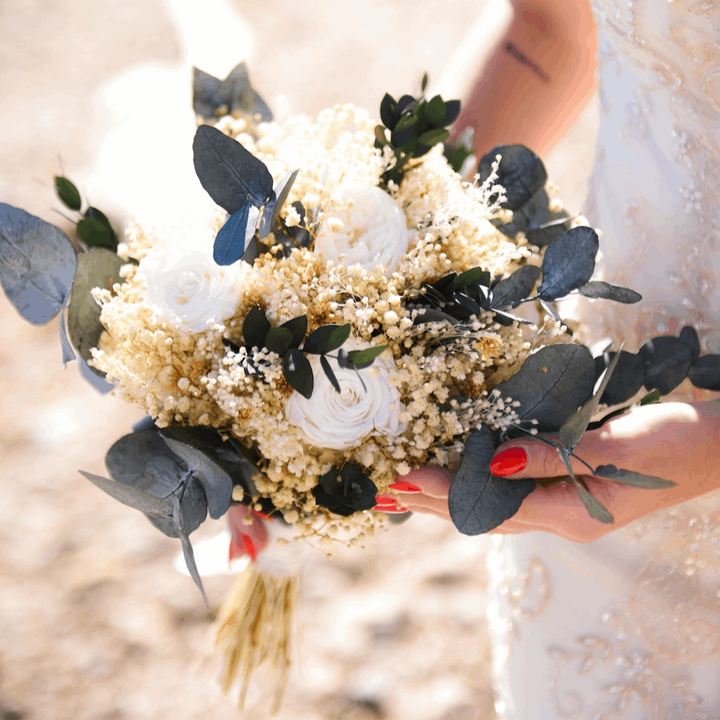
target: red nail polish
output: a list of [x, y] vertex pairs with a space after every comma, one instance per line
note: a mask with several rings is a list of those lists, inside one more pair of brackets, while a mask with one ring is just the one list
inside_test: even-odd
[[245, 546], [245, 551], [250, 557], [253, 562], [255, 562], [257, 557], [257, 550], [255, 545], [250, 535], [246, 534], [242, 536]]
[[376, 499], [376, 504], [380, 506], [381, 505], [393, 505], [397, 504], [397, 498], [389, 496], [378, 495], [375, 499]]
[[515, 447], [502, 451], [493, 458], [490, 464], [491, 474], [502, 477], [507, 476], [522, 471], [527, 465], [527, 454], [523, 448]]
[[390, 489], [402, 492], [411, 493], [419, 493], [423, 491], [420, 487], [408, 482], [402, 481], [398, 481], [388, 486]]

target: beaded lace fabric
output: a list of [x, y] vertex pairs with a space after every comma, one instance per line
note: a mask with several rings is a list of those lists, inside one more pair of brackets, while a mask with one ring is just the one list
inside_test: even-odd
[[[496, 537], [489, 561], [494, 595], [488, 611], [495, 651], [497, 709], [500, 718], [610, 720], [708, 719], [720, 717], [720, 492], [716, 492], [647, 517], [590, 544], [578, 545], [545, 533]], [[636, 307], [597, 302], [581, 311], [592, 318], [592, 341], [604, 336], [625, 339], [627, 349], [635, 351], [646, 337], [678, 332], [684, 324], [693, 324], [700, 332], [705, 352], [720, 352], [720, 298], [718, 284], [720, 265], [720, 0], [593, 0], [600, 37], [601, 119], [595, 168], [585, 212], [593, 225], [602, 229], [603, 278], [638, 290], [645, 299]], [[674, 398], [696, 398], [685, 382]]]

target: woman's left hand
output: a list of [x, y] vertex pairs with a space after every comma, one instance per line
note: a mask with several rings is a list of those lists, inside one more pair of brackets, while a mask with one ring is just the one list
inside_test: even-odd
[[[585, 434], [575, 453], [592, 467], [604, 464], [674, 481], [675, 487], [659, 490], [642, 489], [587, 475], [589, 469], [573, 457], [572, 464], [576, 476], [583, 475], [591, 494], [609, 510], [616, 522], [604, 525], [589, 516], [572, 482], [563, 482], [547, 487], [539, 485], [523, 501], [517, 513], [491, 532], [518, 533], [542, 530], [579, 542], [589, 542], [648, 514], [704, 494], [720, 486], [720, 401], [693, 404], [671, 402], [638, 407], [609, 421], [599, 429]], [[529, 478], [540, 479], [567, 476], [567, 471], [555, 448], [540, 440], [523, 438], [511, 441], [498, 448], [491, 465], [492, 473], [512, 479]], [[422, 468], [400, 478], [393, 487], [401, 495], [395, 510], [387, 503], [387, 511], [396, 512], [400, 509], [432, 514], [450, 520], [447, 499], [452, 476], [448, 471], [436, 468]]]

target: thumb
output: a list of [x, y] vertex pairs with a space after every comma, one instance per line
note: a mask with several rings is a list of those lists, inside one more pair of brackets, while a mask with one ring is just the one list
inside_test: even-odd
[[[493, 475], [512, 479], [531, 478], [549, 478], [567, 476], [568, 471], [557, 449], [553, 446], [540, 440], [523, 439], [508, 442], [498, 448], [490, 464], [490, 468]], [[572, 457], [572, 466], [574, 473], [587, 475], [591, 472], [587, 466]]]

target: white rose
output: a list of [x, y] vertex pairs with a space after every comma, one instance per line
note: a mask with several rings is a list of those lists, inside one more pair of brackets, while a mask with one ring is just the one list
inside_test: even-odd
[[[322, 448], [344, 450], [358, 445], [363, 438], [374, 432], [385, 435], [398, 436], [406, 430], [407, 423], [399, 421], [399, 416], [404, 407], [399, 398], [398, 390], [388, 383], [389, 371], [395, 368], [393, 357], [381, 356], [375, 359], [370, 371], [361, 370], [362, 381], [356, 371], [351, 369], [341, 369], [335, 359], [328, 358], [341, 388], [340, 394], [335, 390], [322, 369], [319, 356], [312, 355], [310, 359], [315, 383], [311, 398], [307, 399], [295, 390], [286, 404], [286, 419], [299, 428], [309, 444]], [[346, 350], [360, 349], [355, 341], [350, 340], [342, 347]]]
[[[321, 227], [315, 242], [315, 251], [326, 259], [349, 266], [358, 263], [370, 271], [382, 264], [390, 273], [397, 268], [403, 255], [408, 252], [409, 236], [404, 212], [390, 195], [377, 187], [346, 188], [333, 198], [343, 203], [344, 207], [328, 214]], [[352, 208], [348, 206], [350, 200], [354, 201]]]
[[236, 266], [221, 267], [215, 263], [210, 253], [183, 247], [178, 247], [165, 250], [153, 250], [140, 261], [138, 270], [147, 280], [147, 302], [163, 320], [190, 332], [201, 332], [208, 329], [208, 321], [221, 322], [233, 316], [239, 301], [239, 295], [236, 283], [238, 272]]

